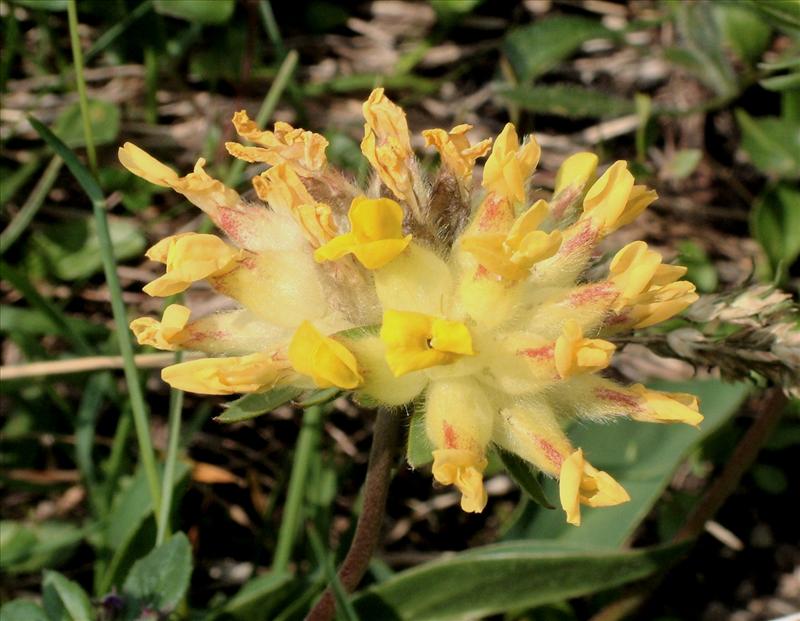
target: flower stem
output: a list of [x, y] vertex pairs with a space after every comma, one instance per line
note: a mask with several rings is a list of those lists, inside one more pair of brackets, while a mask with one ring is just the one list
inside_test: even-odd
[[67, 7], [70, 37], [76, 81], [79, 98], [79, 102], [85, 138], [87, 154], [90, 169], [93, 174], [97, 175], [97, 161], [92, 129], [85, 81], [83, 71], [83, 65], [82, 52], [79, 39], [76, 0], [69, 0]]
[[[373, 553], [378, 543], [391, 477], [391, 471], [394, 464], [400, 437], [401, 418], [397, 414], [385, 409], [378, 409], [363, 493], [363, 508], [359, 517], [352, 543], [338, 573], [340, 583], [348, 593], [354, 591], [366, 572]], [[335, 598], [332, 590], [329, 586], [323, 595], [306, 617], [306, 621], [330, 621], [335, 615]]]
[[[160, 510], [157, 516], [157, 529], [156, 546], [160, 546], [169, 536], [169, 519], [172, 507], [172, 499], [174, 487], [174, 480], [179, 446], [184, 392], [174, 388], [170, 392], [170, 399], [168, 423], [169, 431], [167, 451], [162, 480]], [[181, 351], [175, 355], [175, 362], [180, 363], [182, 359]]]
[[282, 573], [287, 571], [295, 541], [299, 530], [300, 518], [312, 454], [318, 443], [320, 434], [322, 417], [322, 409], [318, 406], [313, 406], [306, 409], [303, 416], [302, 426], [298, 437], [283, 516], [279, 530], [277, 543], [272, 568], [275, 573]]

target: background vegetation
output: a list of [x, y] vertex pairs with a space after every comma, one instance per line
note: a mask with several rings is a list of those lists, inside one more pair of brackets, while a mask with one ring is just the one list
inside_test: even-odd
[[[507, 120], [536, 135], [545, 150], [536, 183], [549, 188], [560, 160], [577, 150], [595, 149], [604, 163], [624, 158], [636, 163], [637, 180], [655, 186], [661, 198], [639, 222], [611, 239], [609, 249], [640, 237], [690, 268], [689, 276], [706, 297], [700, 310], [658, 332], [632, 336], [614, 372], [664, 388], [698, 393], [706, 419], [700, 430], [637, 424], [587, 425], [570, 431], [597, 467], [607, 470], [628, 489], [634, 501], [617, 508], [588, 511], [579, 530], [520, 490], [496, 461], [488, 473], [489, 505], [480, 517], [459, 512], [456, 493], [435, 488], [413, 442], [408, 455], [419, 471], [398, 463], [381, 548], [359, 593], [338, 598], [340, 618], [431, 620], [482, 618], [540, 621], [586, 619], [770, 619], [800, 608], [797, 452], [800, 441], [799, 407], [774, 386], [797, 387], [797, 318], [789, 314], [800, 283], [800, 3], [790, 0], [666, 2], [429, 0], [357, 2], [238, 0], [0, 0], [3, 40], [1, 67], [2, 302], [2, 521], [0, 525], [1, 621], [167, 618], [300, 620], [330, 579], [352, 536], [373, 416], [340, 398], [306, 410], [260, 402], [249, 411], [259, 417], [223, 425], [219, 401], [169, 393], [154, 370], [173, 357], [131, 350], [125, 317], [160, 312], [160, 302], [140, 293], [155, 268], [141, 256], [147, 245], [169, 234], [208, 226], [192, 205], [128, 174], [116, 161], [116, 146], [130, 139], [183, 171], [205, 156], [214, 175], [246, 190], [248, 172], [223, 153], [233, 111], [244, 107], [263, 121], [284, 120], [327, 135], [330, 160], [363, 179], [369, 169], [358, 148], [362, 130], [359, 103], [379, 84], [407, 109], [411, 131], [470, 122], [478, 138], [496, 134]], [[185, 296], [193, 309], [213, 310], [211, 292], [200, 289]], [[513, 475], [531, 490], [536, 482], [524, 469]], [[557, 500], [553, 486], [543, 485], [546, 499]]]

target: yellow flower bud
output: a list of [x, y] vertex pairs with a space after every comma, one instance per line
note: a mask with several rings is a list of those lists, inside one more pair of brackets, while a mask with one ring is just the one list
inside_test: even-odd
[[698, 299], [695, 285], [687, 281], [678, 281], [666, 285], [643, 294], [634, 300], [630, 309], [621, 311], [627, 318], [619, 327], [629, 326], [637, 329], [652, 326], [668, 319], [678, 314]]
[[474, 166], [477, 158], [485, 156], [491, 148], [492, 140], [486, 139], [471, 146], [466, 136], [467, 132], [472, 129], [472, 125], [462, 124], [455, 127], [448, 132], [442, 129], [433, 129], [425, 130], [421, 133], [425, 139], [426, 145], [435, 147], [439, 153], [443, 165], [451, 171], [463, 186], [468, 186], [471, 181]]
[[216, 358], [206, 358], [180, 363], [164, 368], [161, 375], [162, 379], [174, 388], [195, 393], [213, 395], [226, 395], [259, 391], [268, 389], [282, 382], [290, 376], [290, 369], [288, 363], [272, 352], [264, 352], [238, 357]]
[[166, 273], [142, 288], [149, 296], [168, 296], [185, 290], [195, 281], [225, 274], [236, 268], [237, 263], [243, 256], [243, 251], [233, 248], [214, 235], [190, 233], [186, 233], [168, 237], [151, 247], [146, 254], [149, 259], [166, 264]]
[[455, 362], [459, 357], [475, 355], [469, 330], [462, 322], [453, 321], [413, 312], [388, 310], [384, 312], [380, 336], [381, 340], [386, 344], [386, 360], [396, 378], [412, 371]]
[[390, 199], [369, 199], [362, 196], [353, 200], [348, 215], [351, 231], [334, 238], [315, 251], [314, 258], [319, 262], [335, 260], [352, 253], [366, 269], [378, 269], [387, 264], [405, 250], [411, 240], [411, 235], [404, 236], [402, 228], [403, 211], [399, 204]]
[[495, 410], [485, 392], [476, 381], [468, 378], [433, 381], [428, 390], [426, 404], [425, 424], [428, 437], [436, 448], [433, 452], [433, 475], [438, 482], [445, 485], [455, 485], [462, 494], [461, 507], [466, 512], [481, 512], [486, 505], [487, 497], [482, 480], [482, 474], [487, 464], [485, 449], [491, 438]]
[[521, 202], [525, 200], [525, 182], [532, 173], [539, 161], [541, 150], [533, 135], [520, 147], [518, 138], [514, 125], [508, 122], [494, 143], [491, 154], [485, 163], [482, 185], [490, 191], [516, 202]]
[[562, 379], [581, 373], [591, 373], [607, 368], [615, 349], [615, 345], [605, 340], [584, 338], [580, 327], [575, 320], [570, 320], [565, 323], [563, 334], [556, 340], [554, 352], [555, 363], [558, 373]]
[[292, 366], [297, 372], [311, 377], [319, 388], [337, 387], [350, 390], [358, 387], [363, 381], [363, 377], [359, 372], [357, 360], [351, 351], [341, 343], [331, 337], [327, 337], [319, 333], [310, 322], [304, 321], [297, 329], [289, 345], [288, 356]]
[[595, 507], [613, 506], [629, 501], [630, 497], [621, 485], [605, 472], [596, 469], [584, 459], [582, 450], [578, 449], [563, 462], [560, 473], [559, 492], [561, 504], [567, 516], [567, 522], [577, 526], [581, 524], [580, 504]]
[[149, 345], [161, 350], [176, 351], [189, 335], [184, 332], [191, 311], [187, 307], [177, 304], [171, 304], [165, 309], [161, 322], [149, 317], [137, 318], [130, 323], [130, 327], [140, 345]]

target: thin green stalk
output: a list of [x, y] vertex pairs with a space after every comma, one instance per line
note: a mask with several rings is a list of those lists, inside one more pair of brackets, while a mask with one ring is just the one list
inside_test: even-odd
[[345, 621], [358, 621], [359, 619], [347, 592], [345, 590], [337, 574], [332, 560], [325, 547], [319, 534], [312, 524], [309, 524], [307, 530], [310, 542], [318, 562], [322, 567], [328, 580], [336, 601], [337, 606], [337, 610]]
[[148, 124], [157, 124], [158, 116], [156, 92], [158, 80], [158, 58], [154, 48], [148, 45], [144, 50], [145, 82], [145, 118]]
[[29, 160], [25, 162], [13, 172], [4, 177], [0, 186], [0, 201], [4, 210], [16, 194], [30, 179], [39, 169], [41, 162], [40, 156], [34, 152]]
[[31, 222], [41, 206], [54, 183], [63, 164], [63, 160], [58, 156], [54, 156], [48, 165], [23, 206], [0, 235], [0, 254], [4, 254], [18, 238]]
[[[259, 127], [263, 127], [272, 116], [289, 81], [296, 67], [298, 60], [298, 53], [293, 50], [288, 53], [283, 61], [267, 94], [264, 99], [256, 117], [255, 122]], [[232, 165], [225, 179], [226, 185], [233, 186], [238, 185], [246, 164], [243, 160], [236, 160]]]
[[283, 40], [269, 0], [261, 0], [258, 5], [263, 24], [279, 58], [285, 57], [287, 53], [287, 49]]
[[76, 0], [68, 0], [68, 16], [70, 37], [76, 81], [88, 159], [91, 172], [97, 175], [97, 160], [92, 131], [83, 67], [82, 52], [79, 39]]
[[[170, 395], [170, 402], [168, 424], [168, 442], [167, 451], [163, 474], [161, 495], [162, 499], [161, 508], [157, 518], [157, 528], [156, 547], [160, 546], [169, 536], [169, 519], [172, 507], [172, 497], [174, 486], [175, 470], [179, 448], [184, 391], [172, 389]], [[175, 362], [179, 363], [183, 357], [179, 351], [175, 357]]]
[[97, 39], [85, 55], [84, 62], [88, 62], [98, 54], [104, 50], [129, 28], [132, 24], [146, 13], [152, 8], [153, 0], [145, 0], [128, 13], [126, 17], [109, 28], [101, 35]]
[[287, 571], [295, 541], [299, 531], [304, 494], [312, 455], [319, 441], [321, 431], [322, 409], [318, 406], [312, 406], [305, 410], [301, 429], [298, 437], [283, 516], [279, 530], [275, 553], [272, 566], [274, 572], [279, 573]]

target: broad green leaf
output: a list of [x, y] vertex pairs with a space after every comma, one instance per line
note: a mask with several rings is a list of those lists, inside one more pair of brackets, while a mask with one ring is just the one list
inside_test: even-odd
[[635, 109], [632, 101], [576, 85], [564, 84], [562, 85], [524, 86], [500, 91], [500, 96], [514, 103], [523, 109], [535, 113], [573, 118], [598, 118], [615, 117], [631, 114]]
[[239, 591], [224, 604], [220, 610], [209, 615], [209, 620], [220, 618], [226, 619], [230, 617], [244, 621], [248, 621], [258, 616], [263, 616], [274, 606], [285, 598], [286, 592], [293, 579], [291, 575], [283, 573], [274, 573], [270, 572], [251, 579], [241, 587]]
[[718, 23], [714, 18], [714, 6], [708, 2], [682, 3], [678, 2], [665, 5], [672, 11], [679, 36], [680, 46], [677, 53], [673, 52], [669, 55], [673, 60], [678, 59], [720, 97], [732, 97], [740, 90], [737, 74], [725, 53], [722, 34]]
[[764, 89], [777, 92], [794, 91], [800, 91], [800, 71], [795, 71], [795, 72], [774, 76], [760, 80], [759, 83]]
[[233, 13], [235, 6], [234, 0], [155, 0], [154, 9], [157, 13], [186, 20], [191, 22], [203, 24], [222, 24], [229, 21]]
[[480, 618], [567, 599], [618, 586], [650, 575], [673, 561], [681, 554], [683, 547], [663, 547], [629, 551], [572, 549], [555, 547], [552, 543], [528, 541], [487, 546], [429, 563], [401, 572], [384, 582], [360, 593], [354, 601], [356, 610], [363, 619], [379, 619], [387, 621], [443, 621]]
[[[30, 251], [39, 253], [52, 274], [62, 280], [72, 281], [87, 278], [103, 269], [100, 251], [100, 243], [94, 218], [89, 217], [81, 220], [71, 220], [43, 227], [32, 234], [30, 240]], [[120, 261], [139, 256], [148, 245], [139, 225], [133, 219], [109, 218], [110, 233], [116, 257]]]
[[800, 124], [789, 120], [775, 117], [762, 117], [754, 118], [741, 109], [736, 109], [736, 116], [742, 135], [742, 147], [754, 165], [761, 170], [764, 174], [786, 178], [800, 178]]
[[407, 446], [406, 458], [409, 464], [414, 469], [432, 462], [433, 458], [432, 453], [434, 447], [430, 441], [425, 430], [424, 411], [422, 408], [416, 408], [410, 418]]
[[[152, 517], [152, 503], [146, 477], [143, 469], [139, 468], [129, 484], [117, 495], [110, 511], [104, 536], [104, 544], [108, 548], [110, 559], [108, 566], [100, 581], [99, 592], [106, 592], [113, 586], [119, 586], [127, 572], [134, 562], [146, 554], [152, 546], [155, 538], [155, 526]], [[176, 465], [175, 479], [175, 489], [181, 488], [187, 481], [190, 469], [185, 463], [179, 461]], [[175, 492], [173, 498], [179, 495]]]
[[713, 4], [713, 11], [721, 33], [722, 42], [729, 48], [742, 60], [752, 65], [759, 59], [770, 43], [771, 35], [771, 28], [763, 19], [760, 14], [750, 9], [747, 5], [735, 3], [726, 3], [718, 2]]
[[498, 449], [497, 451], [508, 473], [511, 477], [529, 497], [532, 500], [539, 505], [549, 509], [554, 509], [554, 506], [548, 501], [541, 484], [539, 480], [529, 464], [513, 453]]
[[20, 599], [16, 599], [3, 604], [0, 608], [0, 621], [50, 621], [44, 611], [39, 605], [32, 601]]
[[[699, 397], [701, 410], [705, 418], [698, 429], [684, 425], [663, 425], [626, 420], [605, 425], [587, 423], [570, 429], [570, 436], [576, 446], [582, 447], [588, 461], [597, 468], [608, 472], [626, 489], [632, 499], [628, 502], [614, 507], [594, 508], [582, 507], [582, 525], [578, 527], [567, 524], [563, 512], [538, 511], [527, 527], [513, 534], [522, 537], [585, 544], [600, 544], [613, 547], [622, 545], [650, 511], [668, 484], [676, 468], [690, 452], [728, 420], [737, 411], [750, 389], [746, 384], [726, 384], [719, 380], [675, 383], [660, 382], [650, 384], [651, 388], [667, 391], [692, 393]], [[554, 486], [545, 488], [557, 495]]]
[[35, 524], [28, 524], [10, 520], [0, 522], [0, 568], [7, 573], [35, 572], [45, 568], [56, 567], [68, 559], [84, 537], [84, 531], [71, 523], [51, 521]]
[[124, 596], [132, 600], [130, 604], [135, 610], [140, 612], [145, 609], [151, 609], [163, 612], [171, 612], [184, 596], [188, 588], [192, 567], [191, 547], [184, 533], [178, 532], [166, 542], [135, 563], [132, 567], [124, 583], [122, 590]]
[[[119, 133], [120, 123], [120, 110], [118, 106], [106, 101], [89, 99], [88, 106], [93, 141], [97, 146], [116, 142]], [[65, 144], [71, 148], [81, 147], [85, 146], [85, 136], [83, 128], [79, 102], [75, 102], [64, 110], [55, 121], [53, 131]]]
[[800, 190], [787, 183], [782, 183], [759, 196], [751, 215], [751, 230], [753, 235], [760, 243], [775, 270], [782, 261], [785, 272], [800, 255]]
[[90, 600], [87, 594], [77, 583], [70, 580], [57, 572], [51, 571], [45, 571], [43, 585], [43, 604], [49, 621], [92, 621], [94, 617]]
[[261, 393], [248, 394], [234, 401], [224, 405], [225, 409], [222, 414], [214, 418], [215, 422], [230, 423], [245, 421], [266, 414], [298, 397], [304, 390], [291, 386], [281, 386]]
[[613, 34], [597, 20], [574, 16], [555, 16], [539, 20], [530, 25], [511, 30], [503, 42], [502, 49], [510, 62], [520, 82], [525, 83], [529, 82], [534, 78], [545, 73], [576, 52], [585, 41], [595, 38], [609, 37]]

